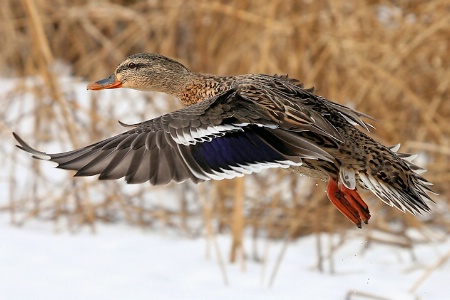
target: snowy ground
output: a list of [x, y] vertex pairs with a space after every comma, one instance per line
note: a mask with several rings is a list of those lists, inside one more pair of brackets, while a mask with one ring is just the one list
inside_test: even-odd
[[[226, 299], [234, 298], [243, 299], [450, 299], [450, 261], [432, 272], [430, 277], [416, 289], [412, 289], [424, 273], [427, 266], [431, 266], [450, 250], [450, 241], [419, 245], [414, 248], [415, 261], [409, 250], [375, 243], [366, 249], [366, 242], [360, 235], [363, 231], [354, 229], [344, 245], [335, 251], [332, 261], [325, 256], [323, 273], [317, 269], [318, 256], [315, 236], [306, 237], [290, 244], [277, 272], [273, 286], [269, 289], [268, 284], [283, 243], [259, 240], [257, 244], [260, 254], [268, 253], [266, 263], [258, 263], [251, 259], [253, 241], [248, 238], [243, 243], [249, 257], [245, 262], [245, 272], [240, 264], [231, 264], [227, 262], [230, 244], [230, 236], [217, 236], [218, 247], [224, 262], [227, 285], [212, 241], [205, 238], [191, 239], [179, 235], [147, 232], [123, 225], [98, 225], [96, 235], [87, 230], [74, 234], [53, 232], [51, 223], [28, 222], [21, 228], [10, 226], [7, 214], [0, 214], [0, 300], [19, 299]], [[6, 204], [12, 192], [18, 197], [27, 192], [25, 187], [12, 190], [8, 180], [10, 171], [18, 167], [16, 183], [21, 186], [31, 178], [26, 164], [32, 161], [25, 156], [19, 156], [19, 166], [12, 160], [3, 158], [0, 173], [0, 205]], [[26, 135], [30, 130], [33, 113], [26, 114], [31, 120], [22, 120], [19, 126], [15, 118], [22, 113], [17, 110], [17, 116], [9, 112], [5, 121], [8, 140], [3, 146], [6, 152], [14, 149], [10, 132], [14, 130]], [[130, 113], [130, 107], [120, 107], [116, 103], [114, 117], [131, 123], [140, 120], [137, 114]], [[50, 164], [43, 170], [53, 180], [70, 180], [56, 172]], [[75, 86], [78, 99], [87, 99], [84, 82], [70, 85]], [[143, 102], [136, 101], [132, 108], [137, 112], [143, 110]], [[336, 238], [324, 236], [323, 243], [335, 242]], [[111, 114], [111, 110], [101, 109], [102, 114]], [[128, 112], [128, 116], [120, 117], [119, 111]], [[335, 273], [329, 270], [333, 261]], [[50, 136], [56, 136], [55, 132], [50, 132]], [[79, 103], [87, 107], [88, 103]], [[12, 84], [4, 81], [3, 85]], [[30, 107], [35, 104], [30, 100]]]
[[[422, 245], [415, 248], [416, 262], [412, 261], [410, 252], [397, 247], [374, 245], [364, 252], [364, 240], [355, 237], [334, 254], [335, 274], [318, 271], [315, 237], [311, 236], [290, 244], [281, 265], [272, 288], [268, 288], [267, 284], [282, 243], [270, 242], [268, 265], [263, 276], [264, 265], [247, 259], [244, 272], [239, 264], [224, 263], [229, 284], [225, 285], [216, 256], [207, 259], [205, 252], [207, 241], [203, 239], [190, 240], [185, 238], [143, 232], [137, 229], [123, 226], [100, 226], [97, 235], [86, 232], [73, 235], [68, 233], [55, 234], [38, 223], [21, 228], [12, 227], [3, 221], [0, 228], [0, 299], [205, 299], [228, 299], [232, 298], [247, 299], [450, 299], [450, 262], [436, 270], [414, 293], [409, 290], [423, 274], [423, 266], [432, 264], [450, 248], [450, 242], [433, 245]], [[222, 253], [228, 253], [230, 237], [222, 236], [217, 239]]]

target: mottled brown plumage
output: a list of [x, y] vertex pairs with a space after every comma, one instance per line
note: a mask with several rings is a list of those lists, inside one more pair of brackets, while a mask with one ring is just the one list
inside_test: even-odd
[[194, 73], [178, 62], [157, 54], [144, 54], [131, 55], [118, 66], [114, 74], [87, 87], [92, 90], [123, 87], [163, 92], [178, 97], [187, 107], [142, 123], [126, 126], [132, 128], [121, 134], [77, 150], [56, 154], [47, 154], [33, 149], [15, 134], [21, 148], [39, 158], [57, 162], [59, 168], [77, 170], [76, 176], [87, 176], [99, 174], [99, 179], [117, 179], [123, 177], [130, 183], [139, 183], [147, 181], [154, 185], [165, 184], [171, 181], [181, 182], [190, 179], [196, 183], [205, 180], [231, 178], [270, 168], [289, 168], [295, 172], [329, 182], [327, 193], [332, 203], [346, 216], [359, 227], [370, 218], [369, 209], [357, 192], [357, 186], [370, 190], [383, 201], [404, 211], [419, 213], [430, 210], [424, 199], [432, 200], [427, 194], [430, 184], [418, 174], [423, 170], [410, 162], [412, 157], [406, 154], [397, 153], [398, 147], [387, 148], [360, 131], [357, 126], [367, 130], [371, 126], [360, 118], [371, 118], [366, 115], [316, 95], [309, 89], [305, 89], [299, 81], [284, 76], [257, 74], [233, 76], [218, 76]]

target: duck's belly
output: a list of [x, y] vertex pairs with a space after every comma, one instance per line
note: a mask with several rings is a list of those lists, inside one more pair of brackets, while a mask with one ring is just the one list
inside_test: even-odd
[[322, 168], [314, 165], [310, 163], [305, 162], [302, 166], [293, 166], [288, 169], [291, 170], [291, 171], [301, 175], [301, 176], [305, 176], [309, 177], [323, 181], [328, 181], [329, 177], [334, 175], [329, 173]]

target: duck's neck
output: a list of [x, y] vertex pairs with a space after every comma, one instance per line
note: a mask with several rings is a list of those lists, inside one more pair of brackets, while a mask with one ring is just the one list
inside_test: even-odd
[[184, 89], [180, 90], [176, 95], [185, 105], [192, 105], [207, 99], [227, 90], [232, 86], [234, 81], [232, 77], [220, 76], [205, 74], [193, 74], [191, 80], [185, 85]]

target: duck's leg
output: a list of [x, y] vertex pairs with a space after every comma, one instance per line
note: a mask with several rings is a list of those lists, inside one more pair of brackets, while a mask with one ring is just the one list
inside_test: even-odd
[[339, 189], [338, 182], [330, 177], [328, 184], [327, 195], [329, 199], [338, 210], [343, 214], [358, 227], [361, 228], [361, 221], [367, 224], [367, 222], [370, 218], [370, 213], [367, 204], [364, 202], [356, 191], [357, 190], [351, 190], [342, 185]]
[[341, 185], [340, 189], [343, 194], [345, 195], [345, 199], [347, 199], [351, 206], [357, 210], [360, 217], [362, 221], [366, 224], [367, 224], [371, 216], [370, 213], [368, 206], [363, 200], [360, 196], [356, 190], [357, 189], [353, 190], [347, 188], [343, 185]]
[[339, 190], [338, 183], [334, 179], [330, 178], [328, 184], [327, 195], [332, 204], [344, 215], [352, 222], [358, 227], [361, 228], [361, 219], [357, 211], [349, 202], [345, 197], [344, 193]]

